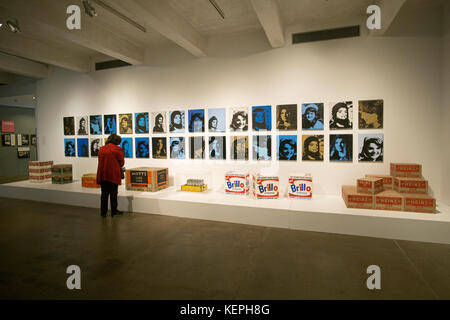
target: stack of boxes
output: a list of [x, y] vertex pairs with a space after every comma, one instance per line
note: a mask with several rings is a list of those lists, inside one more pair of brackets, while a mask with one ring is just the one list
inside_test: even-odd
[[84, 174], [82, 177], [82, 187], [89, 188], [99, 188], [102, 187], [98, 184], [97, 183], [97, 175], [94, 173], [90, 173], [88, 174]]
[[130, 169], [126, 170], [126, 189], [129, 190], [139, 191], [154, 192], [167, 188], [168, 188], [169, 184], [168, 178], [169, 180], [168, 168], [142, 167]]
[[435, 213], [436, 200], [428, 195], [428, 181], [422, 178], [421, 169], [421, 165], [417, 164], [392, 163], [390, 166], [390, 176], [384, 175], [366, 175], [366, 178], [358, 179], [357, 186], [342, 186], [342, 196], [348, 208], [358, 208], [382, 210], [404, 211], [428, 213]]
[[29, 161], [29, 180], [32, 182], [38, 182], [40, 183], [50, 181], [52, 178], [52, 169], [53, 161]]
[[225, 193], [228, 194], [247, 195], [249, 191], [249, 173], [247, 172], [227, 172], [225, 175]]
[[73, 179], [72, 172], [72, 165], [70, 164], [60, 164], [56, 165], [53, 165], [51, 170], [52, 174], [52, 183], [55, 184], [63, 184], [72, 183]]

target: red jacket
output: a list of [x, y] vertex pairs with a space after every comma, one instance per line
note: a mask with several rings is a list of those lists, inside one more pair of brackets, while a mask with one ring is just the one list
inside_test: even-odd
[[122, 148], [112, 143], [110, 143], [100, 148], [98, 155], [97, 183], [99, 184], [103, 181], [108, 181], [118, 185], [121, 184], [121, 167], [123, 167], [125, 162], [124, 159], [124, 154]]

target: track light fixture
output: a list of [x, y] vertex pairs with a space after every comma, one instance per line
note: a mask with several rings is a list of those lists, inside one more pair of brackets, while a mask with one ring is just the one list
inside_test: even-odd
[[12, 32], [16, 33], [20, 33], [21, 32], [18, 20], [16, 19], [10, 19], [12, 20], [8, 20], [6, 23]]
[[92, 5], [89, 0], [84, 0], [82, 1], [85, 11], [85, 13], [91, 17], [97, 16], [96, 10], [95, 9]]

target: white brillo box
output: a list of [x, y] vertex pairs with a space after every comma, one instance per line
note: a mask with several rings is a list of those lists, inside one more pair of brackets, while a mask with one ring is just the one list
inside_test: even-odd
[[275, 175], [269, 175], [254, 174], [252, 177], [253, 195], [255, 199], [279, 199], [279, 177]]
[[288, 182], [289, 183], [288, 188], [288, 194], [289, 198], [301, 199], [305, 198], [306, 199], [312, 199], [312, 175], [308, 173], [305, 174], [291, 175], [290, 174]]
[[249, 191], [249, 173], [247, 172], [227, 172], [225, 175], [225, 193], [227, 194], [231, 194], [246, 195]]

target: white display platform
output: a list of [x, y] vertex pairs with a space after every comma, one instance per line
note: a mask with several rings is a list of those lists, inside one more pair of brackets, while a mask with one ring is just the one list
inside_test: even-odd
[[[256, 200], [249, 196], [229, 195], [222, 192], [209, 191], [205, 193], [198, 193], [177, 191], [174, 186], [155, 193], [126, 191], [122, 184], [119, 188], [119, 210], [218, 221], [272, 227], [363, 236], [450, 244], [450, 207], [440, 203], [437, 204], [438, 213], [433, 214], [355, 209], [347, 209], [341, 197], [328, 195], [314, 195], [312, 199], [295, 199], [283, 198], [276, 200]], [[70, 184], [60, 185], [50, 183], [34, 183], [26, 181], [0, 185], [0, 196], [5, 197], [87, 207], [100, 208], [100, 190], [83, 188], [78, 180]]]

